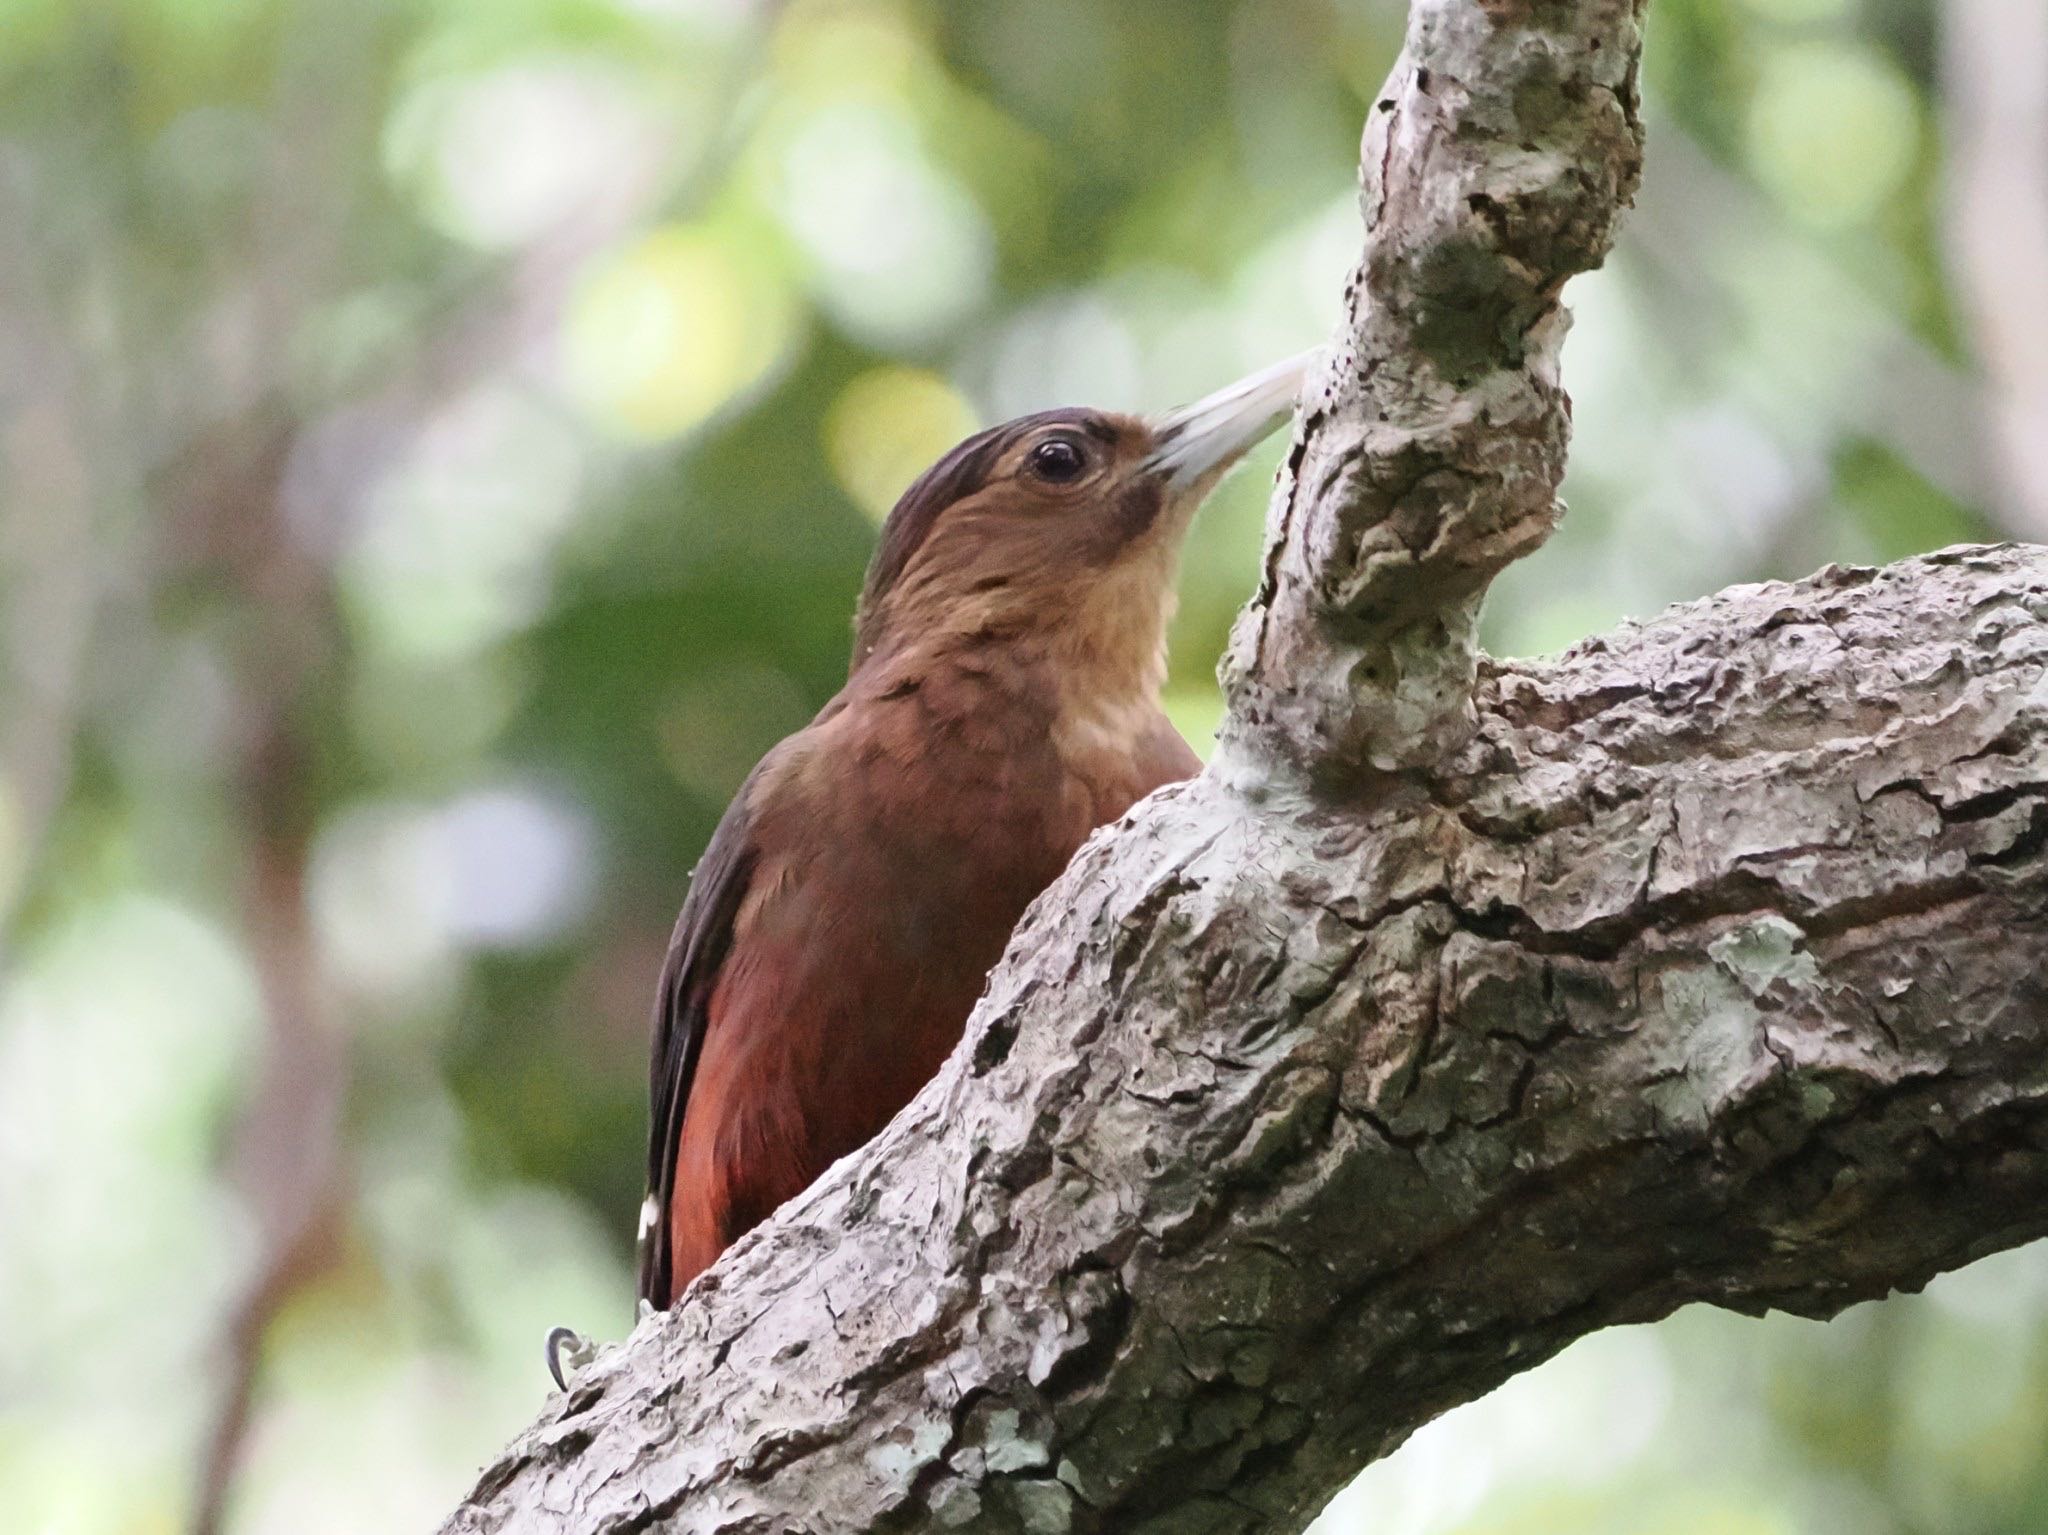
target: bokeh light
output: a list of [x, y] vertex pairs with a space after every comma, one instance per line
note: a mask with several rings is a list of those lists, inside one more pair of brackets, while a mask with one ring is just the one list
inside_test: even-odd
[[636, 438], [668, 438], [698, 426], [763, 383], [796, 340], [797, 315], [790, 295], [771, 261], [745, 248], [734, 232], [708, 225], [673, 224], [654, 229], [605, 261], [585, 282], [566, 317], [563, 362], [569, 386], [600, 425]]
[[517, 386], [489, 385], [452, 403], [425, 427], [411, 456], [392, 468], [372, 490], [364, 521], [342, 564], [344, 587], [366, 639], [399, 655], [418, 660], [444, 660], [475, 652], [532, 622], [546, 604], [550, 555], [578, 509], [584, 446], [557, 409]]
[[529, 242], [559, 229], [612, 183], [622, 166], [644, 165], [653, 151], [655, 135], [679, 132], [676, 121], [659, 119], [634, 75], [599, 61], [549, 57], [502, 65], [477, 74], [435, 77], [413, 90], [394, 113], [385, 156], [398, 176], [413, 188], [429, 220], [454, 237], [489, 249]]
[[873, 369], [850, 381], [828, 410], [824, 424], [826, 457], [841, 488], [868, 515], [879, 523], [914, 478], [979, 426], [973, 408], [947, 381], [927, 370], [894, 366]]
[[1919, 105], [1909, 82], [1895, 65], [1869, 45], [1815, 41], [1778, 48], [1766, 55], [1749, 109], [1748, 138], [1751, 161], [1760, 180], [1792, 217], [1824, 228], [1866, 220], [1897, 193], [1913, 165], [1919, 142]]
[[913, 128], [901, 115], [885, 107], [866, 103], [833, 103], [803, 117], [781, 153], [773, 203], [783, 224], [804, 256], [817, 299], [830, 316], [851, 335], [874, 346], [913, 348], [936, 340], [979, 306], [988, 290], [993, 259], [989, 229], [970, 193], [922, 153]]

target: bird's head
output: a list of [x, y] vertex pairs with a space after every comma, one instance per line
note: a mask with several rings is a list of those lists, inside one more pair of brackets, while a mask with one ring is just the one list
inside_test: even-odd
[[1309, 360], [1304, 356], [1269, 368], [1179, 410], [1148, 418], [1080, 408], [1051, 410], [1013, 420], [966, 439], [912, 484], [892, 510], [868, 571], [857, 615], [853, 669], [909, 645], [1042, 643], [1042, 647], [1152, 671], [1172, 605], [1179, 547], [1195, 509], [1232, 465], [1289, 414]]

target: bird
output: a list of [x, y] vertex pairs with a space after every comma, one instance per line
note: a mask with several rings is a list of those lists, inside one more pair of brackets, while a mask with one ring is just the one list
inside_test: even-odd
[[847, 681], [813, 720], [769, 751], [735, 794], [691, 876], [659, 980], [653, 1034], [647, 1192], [638, 1232], [640, 1310], [665, 1310], [734, 1242], [883, 1127], [943, 1065], [1024, 909], [1057, 878], [1086, 838], [1154, 790], [1196, 774], [1201, 761], [1161, 711], [1166, 639], [1182, 542], [1197, 506], [1245, 452], [1290, 414], [1309, 361], [1305, 355], [1264, 370], [1179, 410], [1150, 417], [1084, 408], [1041, 410], [969, 436], [913, 482], [887, 516], [858, 598]]

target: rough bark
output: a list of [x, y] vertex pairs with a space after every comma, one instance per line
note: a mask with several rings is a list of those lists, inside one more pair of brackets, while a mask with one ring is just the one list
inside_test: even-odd
[[1601, 263], [1641, 172], [1642, 138], [1637, 85], [1643, 0], [1414, 0], [1406, 48], [1369, 116], [1361, 154], [1364, 253], [1346, 289], [1346, 314], [1316, 386], [1307, 392], [1270, 517], [1262, 583], [1239, 620], [1223, 669], [1230, 705], [1222, 735], [1225, 772], [1259, 783], [1281, 775], [1322, 782], [1431, 764], [1469, 730], [1478, 600], [1499, 570], [1542, 543], [1558, 518], [1570, 412], [1557, 364], [1568, 318], [1558, 299], [1566, 280]]
[[1029, 918], [955, 1061], [885, 1135], [730, 1255], [679, 1311], [599, 1362], [486, 1475], [452, 1530], [1298, 1529], [1346, 1479], [1421, 1423], [1604, 1324], [1651, 1319], [1691, 1300], [1823, 1315], [2048, 1229], [2048, 553], [2007, 547], [1731, 592], [1543, 664], [1485, 667], [1472, 740], [1436, 773], [1354, 805], [1253, 803], [1213, 778], [1158, 797], [1089, 849]]
[[679, 1305], [590, 1366], [488, 1470], [447, 1530], [1207, 1532], [1299, 1529], [1359, 1469], [1425, 1421], [1603, 1325], [1653, 1318], [1691, 1300], [1822, 1315], [2048, 1228], [2048, 553], [2003, 547], [1730, 592], [1537, 664], [1479, 658], [1469, 619], [1488, 577], [1549, 530], [1568, 414], [1555, 372], [1563, 280], [1600, 261], [1639, 160], [1633, 79], [1641, 8], [1627, 0], [1419, 0], [1405, 53], [1366, 138], [1367, 247], [1345, 328], [1276, 493], [1265, 579], [1232, 648], [1231, 719], [1219, 765], [1096, 838], [1026, 919], [948, 1068], [884, 1134], [733, 1250]]

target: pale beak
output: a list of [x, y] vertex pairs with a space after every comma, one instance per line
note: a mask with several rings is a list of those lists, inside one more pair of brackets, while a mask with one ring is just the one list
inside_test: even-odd
[[1306, 352], [1245, 378], [1190, 405], [1155, 418], [1152, 423], [1157, 442], [1144, 467], [1165, 476], [1169, 488], [1180, 492], [1196, 488], [1218, 476], [1291, 414], [1301, 386], [1318, 353]]

